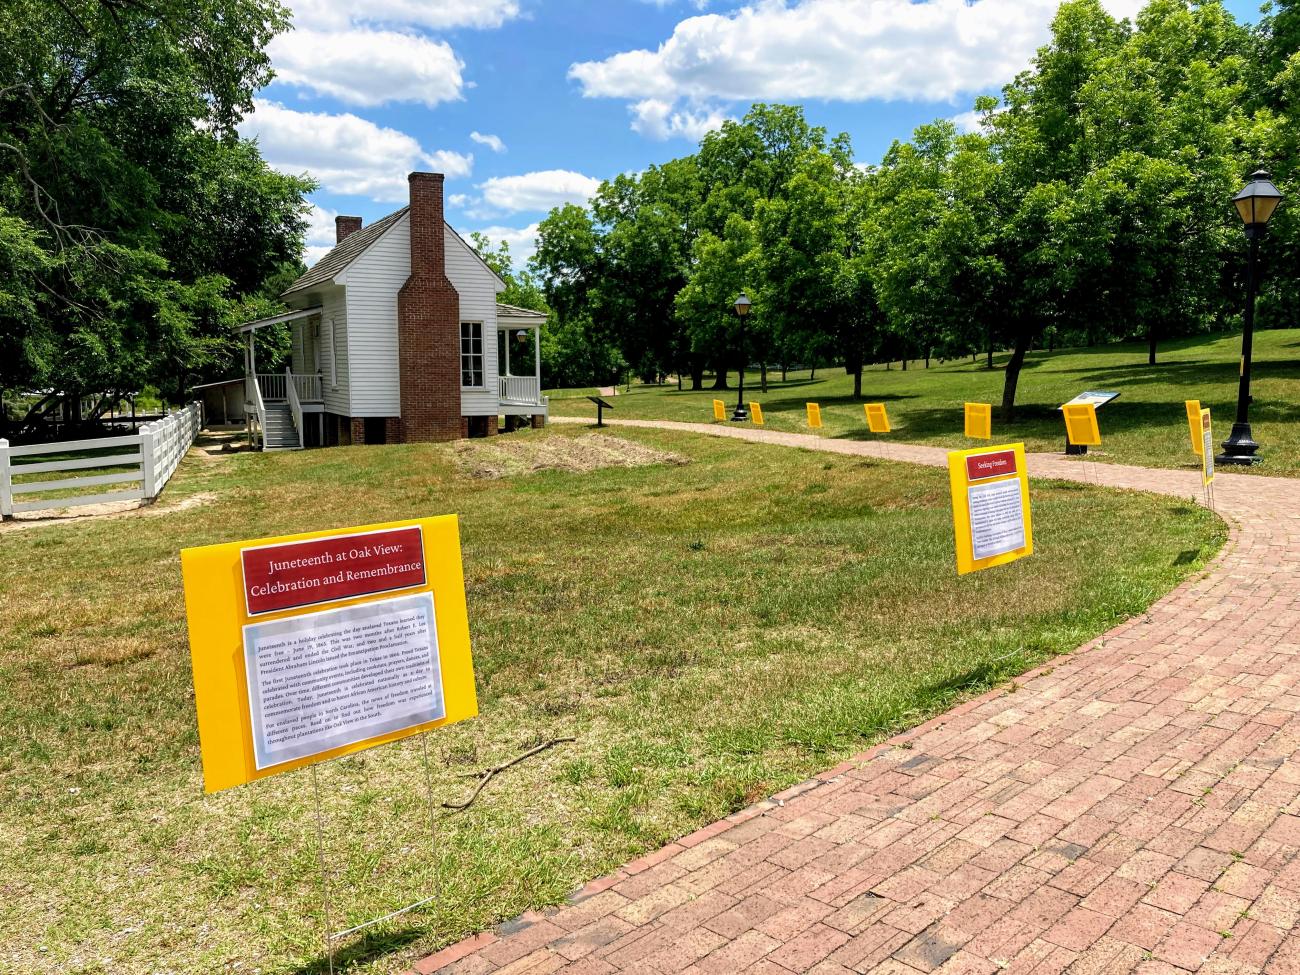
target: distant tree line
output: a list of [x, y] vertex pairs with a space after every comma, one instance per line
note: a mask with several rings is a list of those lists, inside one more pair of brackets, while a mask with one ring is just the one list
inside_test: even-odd
[[237, 135], [235, 126], [251, 108], [253, 93], [272, 78], [265, 43], [289, 26], [288, 12], [273, 0], [10, 0], [0, 21], [0, 384], [0, 391], [38, 392], [20, 426], [58, 409], [105, 411], [122, 395], [151, 385], [176, 402], [192, 382], [222, 375], [239, 359], [235, 323], [276, 307], [273, 296], [300, 270], [309, 181], [272, 171], [254, 143]]
[[[673, 373], [700, 389], [710, 372], [718, 389], [741, 364], [734, 299], [743, 290], [755, 301], [746, 329], [744, 360], [768, 367], [833, 360], [853, 374], [859, 396], [864, 363], [981, 355], [992, 368], [994, 349], [1008, 350], [1002, 409], [1010, 416], [1024, 355], [1035, 345], [1143, 339], [1154, 364], [1161, 339], [1234, 327], [1242, 313], [1244, 240], [1230, 199], [1254, 168], [1267, 166], [1284, 192], [1295, 193], [1300, 129], [1300, 0], [1277, 0], [1254, 27], [1239, 25], [1218, 0], [1153, 0], [1132, 23], [1111, 18], [1098, 0], [1068, 0], [1053, 19], [1051, 40], [1001, 95], [977, 100], [978, 132], [962, 133], [947, 119], [918, 127], [910, 141], [894, 143], [878, 165], [855, 165], [849, 139], [809, 124], [799, 107], [760, 104], [703, 138], [696, 153], [604, 182], [588, 205], [556, 208], [542, 222], [531, 271], [514, 275], [554, 317], [543, 349], [548, 385], [582, 385], [613, 380], [625, 366], [647, 380]], [[1259, 319], [1263, 325], [1294, 324], [1300, 311], [1300, 198], [1271, 222]]]

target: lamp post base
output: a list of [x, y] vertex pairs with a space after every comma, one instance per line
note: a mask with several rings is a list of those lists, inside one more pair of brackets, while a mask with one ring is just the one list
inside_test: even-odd
[[748, 420], [748, 412], [742, 407], [737, 407], [730, 418], [732, 421], [739, 422], [744, 422]]
[[1229, 439], [1222, 443], [1223, 452], [1215, 458], [1215, 463], [1221, 465], [1236, 465], [1247, 466], [1259, 463], [1263, 459], [1256, 455], [1259, 445], [1253, 440], [1250, 423], [1234, 423]]

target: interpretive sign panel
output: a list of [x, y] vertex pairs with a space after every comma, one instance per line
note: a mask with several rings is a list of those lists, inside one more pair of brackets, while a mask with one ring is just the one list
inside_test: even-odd
[[424, 585], [425, 575], [422, 534], [419, 526], [395, 530], [342, 535], [320, 539], [246, 548], [241, 552], [246, 604], [250, 616], [374, 593], [387, 592]]
[[1100, 407], [1119, 397], [1120, 393], [1112, 391], [1098, 391], [1094, 390], [1080, 393], [1061, 407], [1083, 404], [1089, 404], [1095, 408]]
[[714, 420], [725, 421], [726, 417], [725, 404], [722, 400], [714, 399], [712, 403]]
[[761, 405], [756, 402], [749, 403], [751, 419], [755, 425], [765, 425], [765, 421]]
[[1200, 457], [1203, 452], [1203, 439], [1201, 427], [1201, 407], [1198, 400], [1185, 400], [1185, 408], [1188, 421], [1190, 438], [1193, 452]]
[[974, 439], [991, 439], [991, 404], [983, 403], [964, 403], [964, 432], [966, 437]]
[[809, 427], [817, 429], [822, 428], [822, 421], [819, 403], [806, 403], [806, 409], [807, 423]]
[[1211, 412], [1209, 408], [1200, 409], [1200, 422], [1202, 438], [1202, 472], [1204, 485], [1208, 485], [1214, 480], [1214, 457]]
[[457, 518], [443, 517], [185, 549], [181, 552], [205, 790], [211, 792], [354, 752], [474, 716], [477, 712]]
[[438, 719], [445, 716], [432, 593], [419, 594], [251, 624], [244, 627], [244, 648], [255, 759], [258, 770]]
[[885, 403], [869, 403], [864, 405], [864, 410], [869, 431], [873, 433], [889, 433], [891, 429]]
[[1016, 560], [1032, 553], [1033, 548], [1027, 474], [1023, 443], [948, 453], [953, 510], [957, 567], [960, 575]]

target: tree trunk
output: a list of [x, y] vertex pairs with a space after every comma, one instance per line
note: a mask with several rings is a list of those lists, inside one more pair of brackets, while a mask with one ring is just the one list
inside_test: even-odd
[[682, 374], [681, 370], [679, 368], [676, 372], [677, 388], [678, 391], [681, 391], [683, 387]]
[[703, 389], [704, 371], [704, 366], [702, 362], [698, 361], [693, 361], [690, 366], [691, 388], [694, 391], [699, 391]]
[[972, 351], [971, 355], [972, 359], [972, 364], [977, 364], [977, 352]]
[[784, 359], [781, 363], [781, 379], [782, 383], [787, 382], [788, 368], [788, 364]]
[[1020, 372], [1031, 343], [1031, 337], [1027, 334], [1022, 333], [1017, 336], [1012, 355], [1005, 368], [1004, 386], [1001, 410], [1001, 418], [1005, 423], [1014, 420], [1014, 407], [1016, 391]]
[[1148, 365], [1153, 366], [1157, 364], [1157, 342], [1158, 340], [1156, 327], [1153, 323], [1149, 328], [1148, 333]]
[[854, 381], [854, 389], [853, 396], [855, 400], [862, 398], [862, 389], [863, 367], [861, 362], [859, 361], [853, 371]]
[[728, 390], [729, 388], [727, 381], [727, 371], [724, 365], [716, 369], [715, 382], [711, 388], [714, 390]]
[[760, 388], [762, 393], [766, 394], [768, 391], [767, 379], [768, 371], [766, 361], [764, 360], [760, 362]]
[[930, 366], [931, 349], [927, 347], [924, 354], [924, 368], [928, 370]]
[[815, 380], [816, 365], [814, 363], [810, 370], [810, 381]]

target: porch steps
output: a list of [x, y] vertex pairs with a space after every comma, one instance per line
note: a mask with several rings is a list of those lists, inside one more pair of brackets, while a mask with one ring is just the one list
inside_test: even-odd
[[298, 433], [294, 427], [291, 410], [287, 402], [270, 401], [265, 403], [264, 428], [264, 441], [263, 450], [268, 451], [302, 449], [302, 443]]

